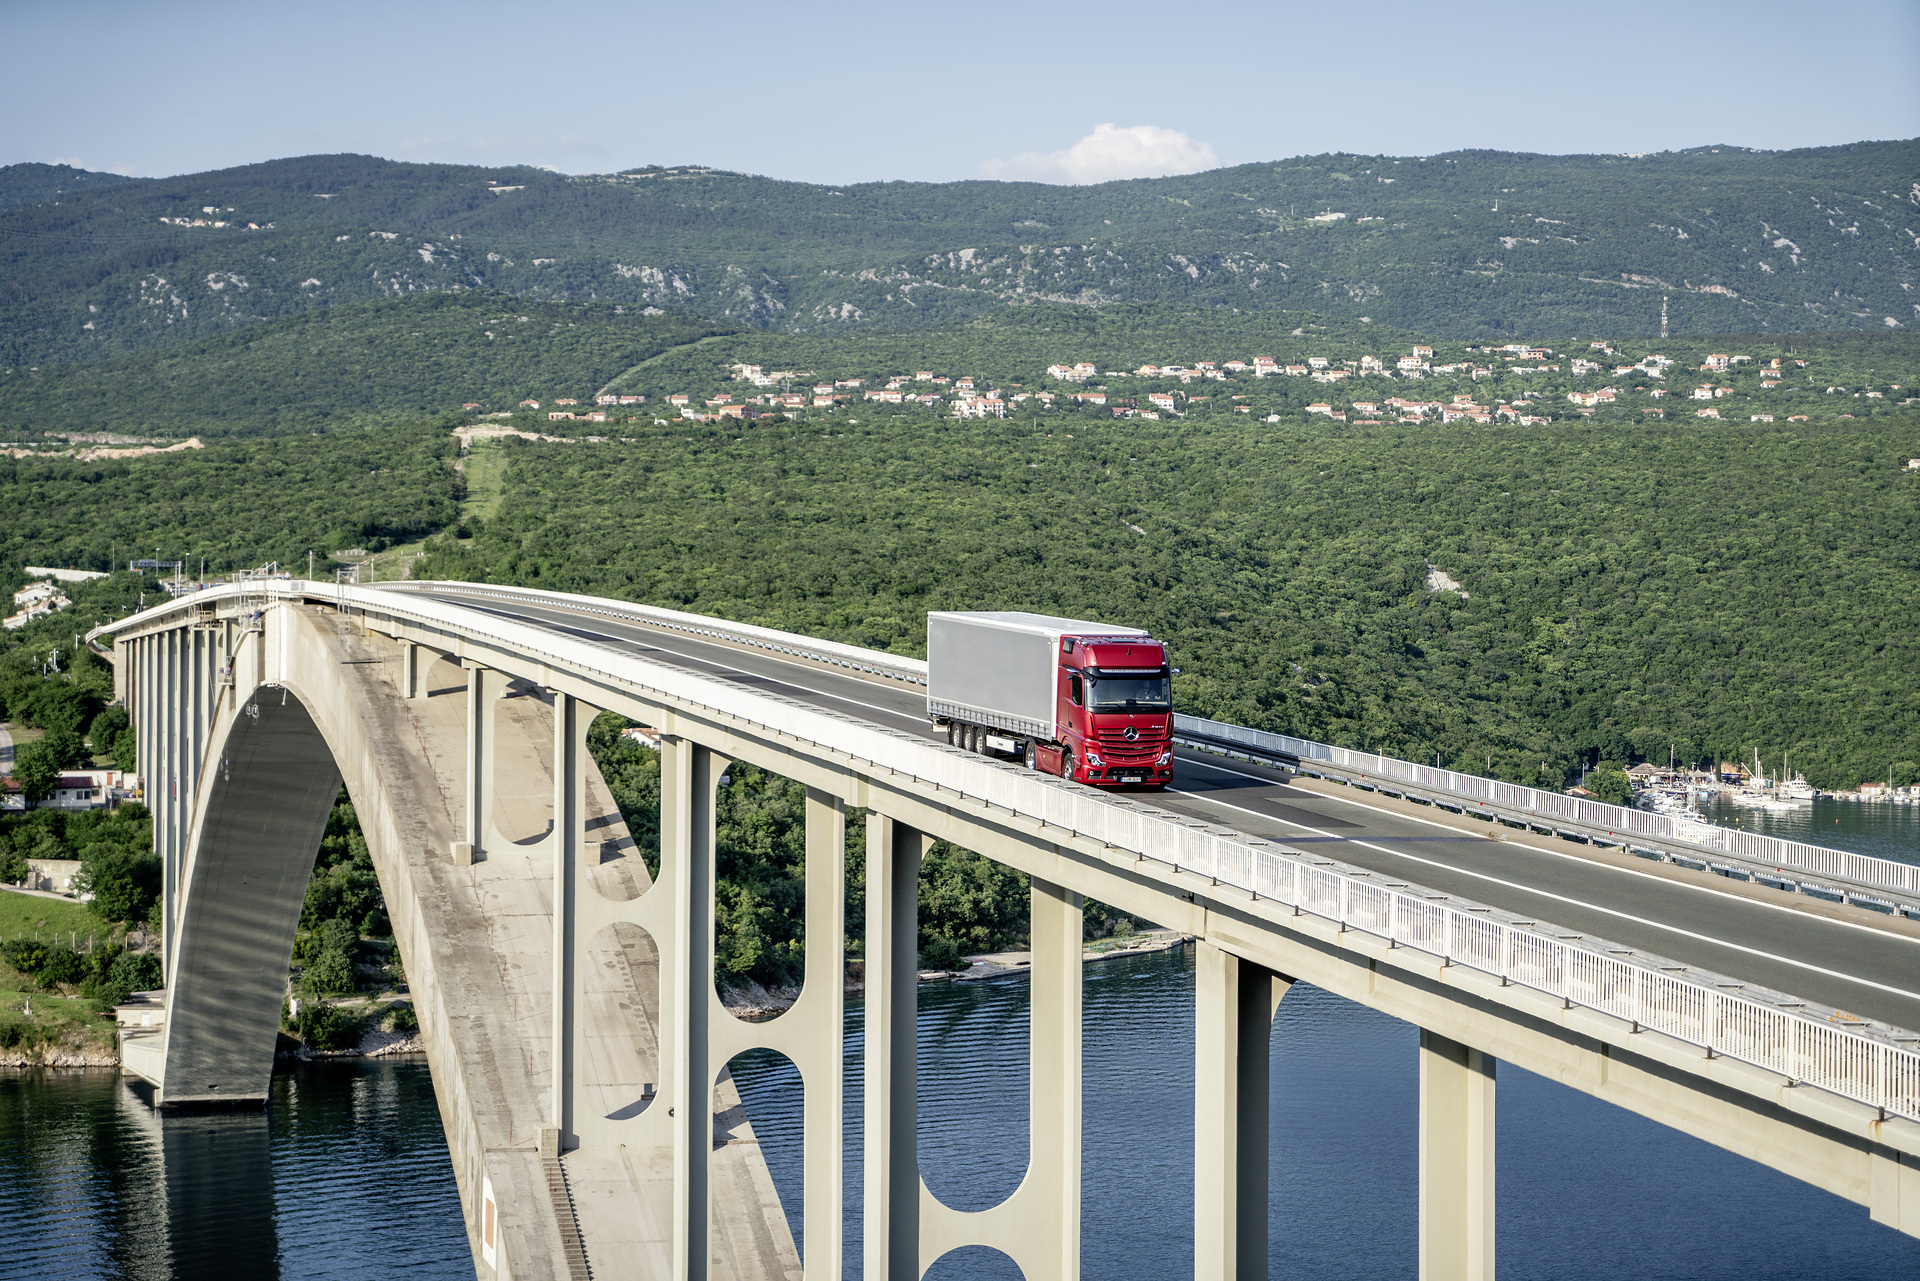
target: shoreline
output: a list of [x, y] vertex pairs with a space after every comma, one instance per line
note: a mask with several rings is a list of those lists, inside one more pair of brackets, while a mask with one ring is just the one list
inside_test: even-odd
[[[402, 1034], [375, 1027], [368, 1030], [354, 1048], [316, 1051], [281, 1031], [274, 1064], [421, 1055], [426, 1051], [419, 1032]], [[121, 1069], [118, 1041], [110, 1051], [71, 1046], [34, 1047], [49, 1053], [27, 1054], [0, 1052], [0, 1069]], [[918, 971], [918, 984], [987, 982], [1030, 973], [1031, 952], [1006, 952], [968, 957], [974, 963], [965, 971]], [[787, 1011], [799, 1000], [800, 989], [791, 987], [767, 988], [752, 982], [728, 989], [724, 1005], [731, 1014], [748, 1021], [765, 1021]], [[1194, 936], [1173, 931], [1150, 931], [1124, 946], [1098, 947], [1112, 939], [1097, 940], [1082, 952], [1082, 965], [1164, 953], [1190, 944]], [[849, 960], [844, 993], [850, 996], [864, 994], [864, 961]]]

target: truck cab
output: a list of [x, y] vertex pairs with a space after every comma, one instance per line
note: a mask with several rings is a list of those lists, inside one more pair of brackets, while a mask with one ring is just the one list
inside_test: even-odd
[[1164, 787], [1172, 778], [1171, 670], [1164, 645], [1143, 630], [1017, 611], [941, 612], [928, 614], [928, 716], [954, 746], [975, 752], [1019, 754], [1030, 768], [1102, 787]]
[[1058, 762], [1050, 759], [1056, 752], [1035, 750], [1031, 763], [1067, 778], [1100, 786], [1164, 786], [1172, 777], [1171, 674], [1163, 645], [1147, 637], [1063, 637], [1060, 641], [1058, 677]]

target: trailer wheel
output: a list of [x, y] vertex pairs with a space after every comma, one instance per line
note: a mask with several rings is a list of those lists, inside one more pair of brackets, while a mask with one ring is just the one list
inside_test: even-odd
[[1030, 770], [1037, 770], [1037, 746], [1034, 740], [1030, 739], [1025, 742], [1024, 749], [1024, 763], [1026, 768]]
[[956, 723], [949, 721], [946, 726], [948, 746], [957, 746], [959, 738], [960, 728]]

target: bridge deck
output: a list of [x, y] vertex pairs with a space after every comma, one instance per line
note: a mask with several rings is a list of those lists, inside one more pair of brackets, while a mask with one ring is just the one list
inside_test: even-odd
[[[1908, 1028], [1920, 1028], [1920, 925], [1859, 908], [1830, 904], [1508, 828], [1182, 748], [1173, 786], [1154, 800], [1166, 809], [1306, 849], [1376, 872], [1550, 923], [1587, 935]], [[617, 647], [649, 659], [930, 737], [922, 695], [762, 652], [713, 643], [559, 607], [489, 603], [428, 590], [416, 594]]]

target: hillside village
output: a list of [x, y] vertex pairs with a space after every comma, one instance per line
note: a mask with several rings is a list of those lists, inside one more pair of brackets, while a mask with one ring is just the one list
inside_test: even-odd
[[930, 370], [842, 376], [735, 361], [707, 388], [668, 390], [647, 412], [648, 394], [602, 392], [586, 407], [578, 397], [520, 401], [519, 413], [540, 412], [548, 422], [600, 423], [637, 420], [715, 422], [858, 408], [877, 413], [915, 411], [963, 419], [1066, 412], [1116, 419], [1178, 419], [1198, 413], [1232, 412], [1272, 423], [1319, 419], [1362, 426], [1396, 423], [1539, 425], [1578, 418], [1707, 419], [1761, 423], [1807, 421], [1811, 415], [1848, 418], [1869, 402], [1912, 404], [1905, 381], [1863, 387], [1825, 384], [1806, 358], [1710, 352], [1682, 358], [1657, 351], [1634, 355], [1615, 342], [1591, 341], [1578, 354], [1518, 341], [1439, 355], [1432, 345], [1414, 344], [1400, 355], [1311, 355], [1284, 361], [1267, 355], [1105, 369], [1089, 359], [1047, 365], [1043, 383]]

